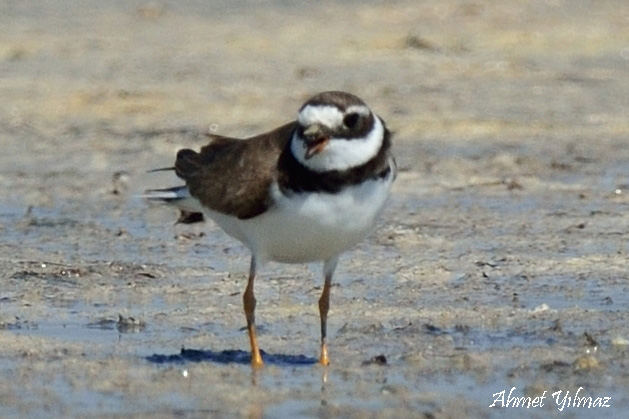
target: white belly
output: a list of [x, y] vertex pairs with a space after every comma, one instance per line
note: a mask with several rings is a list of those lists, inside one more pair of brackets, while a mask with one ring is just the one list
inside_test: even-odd
[[392, 181], [392, 176], [385, 180], [381, 179], [366, 182], [362, 184], [346, 188], [338, 194], [316, 193], [306, 193], [284, 196], [276, 186], [272, 191], [275, 205], [262, 215], [248, 220], [241, 220], [211, 211], [205, 211], [222, 229], [248, 246], [258, 259], [289, 263], [301, 263], [327, 260], [356, 245], [372, 230], [388, 196]]

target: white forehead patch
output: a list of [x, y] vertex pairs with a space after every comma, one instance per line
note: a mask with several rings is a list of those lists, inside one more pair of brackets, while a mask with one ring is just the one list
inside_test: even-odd
[[330, 128], [340, 127], [343, 123], [343, 118], [345, 114], [356, 113], [367, 118], [370, 114], [370, 109], [363, 105], [353, 105], [347, 108], [344, 114], [335, 106], [315, 105], [317, 106], [308, 105], [299, 112], [298, 119], [299, 124], [304, 127], [307, 127], [315, 123], [322, 124]]
[[320, 105], [316, 106], [308, 105], [300, 111], [298, 117], [298, 121], [301, 126], [307, 127], [315, 123], [322, 124], [330, 128], [339, 127], [342, 123], [343, 119], [343, 115], [337, 107], [333, 106], [326, 106]]
[[354, 113], [367, 117], [369, 116], [370, 112], [369, 108], [363, 105], [352, 105], [346, 109], [346, 114]]

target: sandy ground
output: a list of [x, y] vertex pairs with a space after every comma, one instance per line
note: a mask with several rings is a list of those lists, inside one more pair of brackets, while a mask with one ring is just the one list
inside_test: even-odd
[[[629, 4], [625, 1], [583, 1], [427, 2], [286, 4], [282, 2], [170, 2], [58, 1], [0, 3], [0, 354], [0, 417], [189, 418], [220, 417], [380, 417], [618, 417], [629, 409], [629, 284]], [[201, 147], [205, 131], [236, 136], [252, 135], [292, 119], [303, 100], [318, 91], [344, 89], [363, 97], [395, 130], [395, 148], [401, 171], [388, 209], [373, 235], [341, 260], [332, 292], [329, 369], [311, 364], [319, 349], [317, 301], [322, 285], [318, 266], [268, 265], [256, 287], [261, 344], [272, 362], [256, 374], [241, 359], [248, 347], [241, 304], [249, 254], [212, 224], [173, 227], [175, 212], [139, 200], [143, 189], [177, 184], [168, 174], [148, 175], [146, 170], [171, 164], [178, 147]], [[541, 407], [489, 408], [501, 391], [516, 387], [511, 396], [540, 398]], [[579, 396], [593, 397], [591, 409], [568, 401], [581, 386]], [[369, 362], [382, 354], [387, 362]]]

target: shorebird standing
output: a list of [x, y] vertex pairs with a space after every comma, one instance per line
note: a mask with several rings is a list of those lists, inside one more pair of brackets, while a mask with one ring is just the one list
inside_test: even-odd
[[173, 169], [179, 178], [185, 181], [185, 186], [149, 191], [148, 198], [173, 204], [182, 211], [181, 221], [201, 220], [205, 215], [216, 222], [226, 233], [242, 242], [252, 253], [248, 280], [243, 299], [251, 350], [251, 362], [254, 367], [263, 365], [256, 336], [254, 283], [259, 264], [267, 260], [285, 263], [323, 262], [324, 283], [319, 302], [321, 337], [320, 364], [329, 365], [326, 337], [331, 282], [340, 254], [356, 245], [372, 230], [389, 194], [391, 186], [396, 176], [396, 164], [391, 152], [390, 133], [382, 120], [358, 97], [344, 92], [332, 91], [318, 94], [306, 101], [300, 109], [296, 120], [273, 130], [244, 140], [212, 135], [210, 143], [198, 152], [188, 149], [179, 150]]

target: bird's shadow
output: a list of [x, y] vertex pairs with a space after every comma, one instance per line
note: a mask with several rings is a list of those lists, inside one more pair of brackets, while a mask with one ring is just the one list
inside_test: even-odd
[[[189, 362], [211, 362], [221, 364], [250, 364], [251, 360], [251, 356], [250, 352], [239, 350], [225, 350], [219, 351], [191, 349], [182, 348], [180, 352], [176, 354], [154, 354], [146, 357], [147, 361], [157, 364], [179, 364]], [[264, 363], [272, 365], [285, 366], [299, 366], [312, 365], [318, 362], [317, 358], [308, 357], [304, 355], [272, 354], [267, 353], [261, 349], [261, 356]]]

